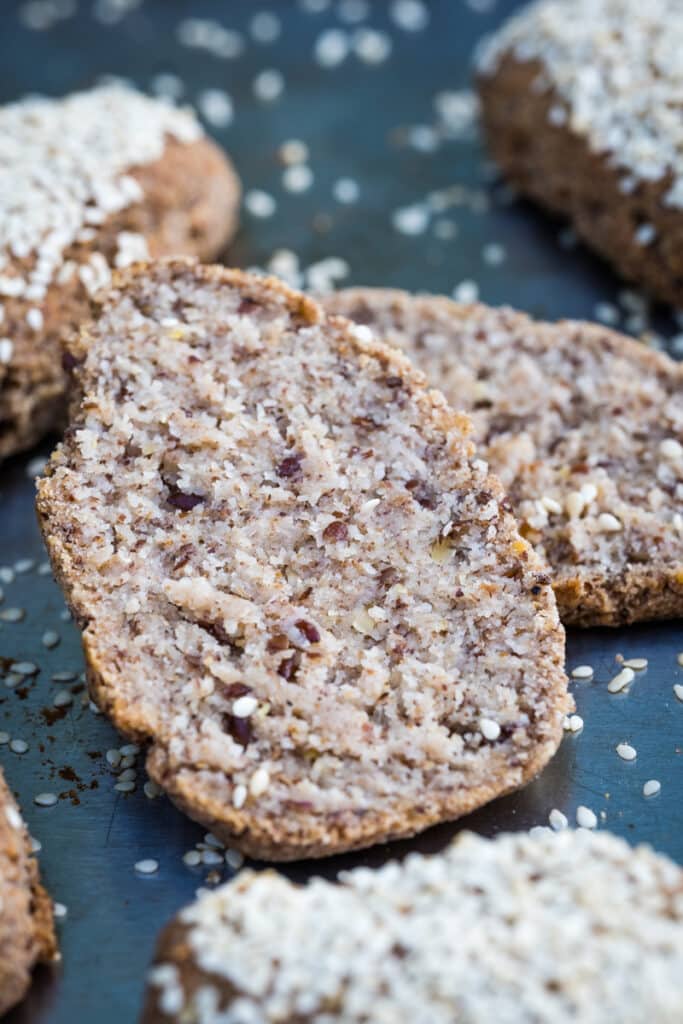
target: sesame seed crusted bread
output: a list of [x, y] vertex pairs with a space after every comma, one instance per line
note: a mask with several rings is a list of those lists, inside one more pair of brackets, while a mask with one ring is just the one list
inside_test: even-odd
[[548, 578], [532, 548], [519, 536], [499, 483], [473, 455], [467, 418], [454, 414], [400, 353], [357, 337], [357, 329], [276, 281], [178, 261], [124, 271], [98, 305], [97, 319], [70, 345], [82, 397], [76, 418], [39, 486], [38, 510], [53, 566], [81, 627], [93, 696], [123, 732], [151, 744], [147, 770], [177, 804], [236, 849], [275, 860], [328, 854], [415, 832], [439, 821], [456, 817], [532, 778], [556, 750], [569, 701], [563, 669], [563, 634]]
[[0, 1015], [16, 1004], [25, 994], [30, 984], [31, 970], [37, 962], [52, 962], [59, 959], [53, 925], [51, 900], [40, 884], [37, 863], [31, 852], [29, 837], [19, 811], [0, 770]]
[[455, 407], [471, 416], [479, 449], [507, 489], [522, 532], [550, 566], [563, 623], [581, 626], [610, 625], [683, 615], [683, 367], [672, 360], [606, 328], [582, 322], [541, 323], [511, 309], [459, 304], [443, 297], [411, 295], [392, 290], [350, 289], [325, 298], [326, 308], [372, 328], [380, 338], [405, 352]]
[[683, 7], [678, 0], [543, 0], [523, 9], [480, 47], [477, 64], [483, 118], [488, 144], [500, 167], [519, 190], [554, 211], [569, 217], [578, 233], [624, 275], [666, 301], [683, 306], [683, 122], [680, 111], [683, 83], [680, 56], [683, 45]]
[[89, 317], [89, 296], [108, 282], [112, 269], [149, 256], [194, 255], [207, 259], [217, 256], [236, 229], [239, 182], [226, 157], [204, 134], [193, 114], [147, 97], [120, 85], [111, 85], [57, 100], [31, 98], [0, 108], [0, 459], [30, 446], [58, 423], [63, 407], [65, 381], [59, 339], [62, 329]]
[[531, 837], [523, 832], [487, 840], [466, 832], [442, 854], [430, 858], [411, 853], [402, 864], [390, 863], [376, 871], [361, 867], [343, 874], [338, 885], [317, 878], [299, 888], [275, 873], [245, 871], [227, 885], [200, 894], [162, 933], [149, 981], [143, 1024], [274, 1024], [285, 1021], [300, 1024], [392, 1024], [404, 1020], [419, 1024], [571, 1024], [601, 1024], [605, 1022], [678, 1024], [683, 1003], [683, 873], [674, 863], [644, 847], [633, 849], [616, 836], [579, 830]]

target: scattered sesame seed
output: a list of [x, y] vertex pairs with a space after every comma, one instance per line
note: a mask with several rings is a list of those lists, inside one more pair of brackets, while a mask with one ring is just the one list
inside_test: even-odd
[[501, 731], [499, 724], [491, 719], [485, 718], [481, 718], [479, 725], [480, 731], [484, 738], [490, 741], [494, 741], [499, 738]]
[[631, 761], [635, 760], [637, 756], [637, 752], [635, 748], [629, 744], [624, 742], [617, 745], [616, 750], [617, 753], [620, 758], [626, 761]]
[[58, 798], [56, 794], [51, 792], [38, 793], [34, 798], [34, 802], [37, 806], [44, 807], [52, 807], [58, 802]]
[[592, 666], [588, 665], [580, 665], [571, 670], [571, 674], [572, 678], [580, 680], [588, 679], [593, 677], [594, 673]]
[[32, 836], [30, 838], [31, 851], [34, 853], [39, 853], [42, 849], [42, 844], [39, 840]]
[[554, 831], [560, 831], [568, 827], [568, 820], [565, 814], [556, 808], [553, 808], [549, 815], [549, 823]]
[[414, 32], [423, 30], [429, 24], [429, 11], [425, 3], [420, 0], [394, 0], [390, 9], [391, 18], [399, 28], [405, 31]]
[[251, 215], [260, 218], [267, 218], [273, 215], [276, 209], [276, 203], [274, 198], [268, 193], [262, 190], [254, 189], [247, 192], [244, 198], [244, 206]]
[[658, 795], [661, 790], [661, 783], [656, 778], [645, 782], [643, 786], [643, 795], [646, 797], [650, 797]]
[[53, 912], [55, 919], [59, 920], [63, 920], [67, 917], [68, 913], [68, 908], [63, 903], [57, 902], [53, 902]]
[[627, 659], [622, 662], [622, 666], [637, 671], [642, 671], [648, 668], [648, 660], [645, 658], [630, 658], [632, 659]]
[[129, 743], [131, 744], [126, 744], [120, 747], [120, 752], [123, 757], [127, 757], [132, 756], [134, 757], [140, 753], [140, 748], [138, 744]]
[[151, 875], [157, 872], [159, 868], [159, 864], [157, 860], [149, 858], [141, 860], [135, 863], [134, 868], [136, 873], [143, 875]]
[[248, 795], [246, 786], [239, 784], [234, 788], [232, 801], [235, 808], [240, 809], [244, 804]]
[[16, 754], [21, 755], [25, 754], [28, 750], [29, 746], [27, 742], [21, 739], [12, 739], [9, 745], [12, 752]]
[[13, 689], [17, 687], [20, 683], [24, 682], [25, 677], [15, 673], [11, 673], [5, 677], [4, 683], [5, 687], [9, 689]]
[[479, 297], [479, 288], [476, 282], [466, 279], [459, 283], [453, 290], [453, 297], [458, 302], [469, 304], [477, 302]]
[[224, 862], [223, 854], [216, 850], [206, 849], [201, 854], [202, 863], [207, 866], [216, 866]]
[[620, 520], [611, 513], [601, 513], [597, 518], [597, 526], [599, 531], [609, 533], [622, 531], [623, 526]]
[[126, 755], [121, 759], [120, 765], [122, 769], [126, 769], [130, 768], [134, 766], [136, 762], [135, 755]]
[[584, 725], [583, 718], [577, 714], [574, 714], [569, 717], [568, 722], [568, 730], [573, 733], [579, 732], [583, 729]]
[[589, 808], [581, 804], [577, 809], [576, 814], [576, 820], [579, 827], [589, 829], [594, 829], [597, 827], [598, 821], [594, 812]]
[[0, 731], [0, 745], [4, 745], [9, 743], [10, 739], [10, 734], [5, 731]]
[[506, 257], [506, 251], [503, 245], [493, 242], [487, 244], [483, 247], [482, 254], [483, 261], [490, 266], [498, 266], [504, 262]]
[[278, 153], [280, 161], [286, 165], [290, 165], [304, 163], [308, 160], [309, 154], [308, 146], [302, 141], [297, 139], [286, 140], [279, 148]]
[[223, 850], [225, 844], [217, 837], [211, 833], [206, 833], [204, 837], [204, 842], [208, 845], [214, 848]]
[[677, 663], [681, 666], [683, 667], [683, 652], [679, 652], [677, 655]]
[[11, 671], [25, 677], [37, 674], [39, 670], [38, 666], [31, 662], [25, 661], [13, 663], [10, 667]]
[[324, 31], [315, 42], [314, 51], [314, 58], [319, 65], [324, 68], [334, 68], [343, 62], [348, 56], [350, 47], [348, 35], [343, 30], [332, 28]]
[[635, 243], [644, 246], [648, 246], [654, 242], [657, 236], [657, 232], [654, 226], [650, 223], [645, 223], [638, 226], [633, 236]]
[[156, 95], [172, 101], [176, 101], [180, 100], [186, 90], [183, 81], [178, 75], [168, 72], [163, 72], [154, 76], [151, 81], [151, 91]]
[[429, 224], [430, 216], [428, 208], [424, 205], [416, 204], [415, 205], [397, 209], [392, 216], [392, 222], [395, 229], [404, 235], [415, 236], [421, 234], [426, 230]]
[[635, 676], [634, 672], [631, 668], [625, 667], [612, 678], [608, 684], [607, 688], [610, 693], [616, 693], [621, 691], [631, 683]]
[[134, 769], [129, 767], [123, 770], [118, 777], [120, 782], [130, 782], [134, 781], [137, 777], [137, 773]]
[[614, 326], [619, 323], [620, 313], [618, 307], [611, 303], [607, 302], [598, 302], [594, 308], [594, 313], [595, 319], [609, 326]]
[[149, 779], [144, 783], [143, 790], [146, 797], [151, 800], [155, 799], [162, 795], [163, 791], [157, 783]]
[[232, 100], [225, 90], [214, 88], [203, 90], [199, 95], [197, 103], [202, 117], [210, 124], [215, 127], [225, 127], [232, 123], [234, 113]]
[[72, 704], [73, 700], [73, 694], [69, 691], [64, 689], [57, 692], [53, 699], [53, 706], [58, 708], [61, 707], [66, 707]]
[[61, 611], [59, 616], [62, 621], [67, 622], [71, 620], [71, 615], [69, 609], [66, 608]]
[[353, 49], [358, 58], [365, 63], [373, 65], [384, 62], [391, 54], [392, 46], [391, 39], [386, 33], [370, 28], [363, 28], [355, 32], [353, 38]]
[[272, 102], [278, 99], [284, 90], [285, 84], [284, 77], [281, 72], [275, 69], [266, 69], [258, 74], [253, 83], [253, 91], [256, 98], [263, 102]]
[[10, 338], [0, 338], [0, 364], [4, 365], [9, 364], [13, 356], [14, 346]]
[[7, 585], [13, 582], [15, 578], [14, 570], [9, 567], [5, 566], [6, 567], [0, 567], [0, 582], [1, 582]]
[[369, 16], [369, 8], [367, 0], [339, 0], [337, 11], [339, 19], [349, 24], [359, 23]]
[[269, 787], [270, 781], [269, 773], [266, 769], [261, 767], [256, 770], [251, 777], [249, 785], [249, 792], [253, 797], [257, 797], [263, 795]]
[[113, 787], [115, 791], [123, 793], [130, 793], [135, 790], [136, 786], [134, 781], [123, 781], [121, 782], [117, 782]]
[[295, 193], [301, 193], [311, 187], [314, 179], [313, 173], [308, 165], [304, 164], [294, 164], [285, 169], [282, 176], [282, 183], [284, 188], [288, 191]]
[[660, 454], [665, 458], [674, 461], [680, 461], [683, 457], [683, 446], [675, 438], [668, 438], [661, 441], [659, 447]]
[[14, 623], [22, 621], [25, 617], [25, 609], [15, 607], [11, 607], [0, 611], [0, 620], [9, 623]]
[[227, 865], [234, 870], [238, 870], [244, 864], [244, 855], [236, 850], [227, 850], [225, 853], [225, 860]]
[[347, 205], [355, 202], [359, 199], [360, 189], [358, 183], [352, 178], [343, 177], [337, 180], [333, 186], [333, 197], [338, 202]]
[[674, 684], [673, 689], [674, 693], [676, 697], [679, 701], [683, 702], [683, 684]]
[[200, 852], [196, 850], [190, 850], [183, 855], [182, 859], [184, 864], [188, 867], [198, 867], [202, 861], [202, 856]]
[[77, 674], [68, 670], [55, 673], [51, 676], [51, 680], [56, 683], [67, 682], [71, 682], [77, 679]]
[[60, 637], [57, 632], [50, 630], [42, 634], [41, 642], [46, 648], [51, 649], [57, 646], [60, 642]]
[[249, 26], [249, 30], [252, 37], [257, 43], [263, 44], [267, 44], [275, 42], [281, 33], [281, 23], [279, 18], [273, 13], [269, 11], [262, 11], [256, 13], [251, 19]]
[[110, 749], [106, 752], [105, 757], [107, 762], [112, 768], [116, 768], [119, 766], [121, 759], [121, 755], [119, 750], [115, 749]]

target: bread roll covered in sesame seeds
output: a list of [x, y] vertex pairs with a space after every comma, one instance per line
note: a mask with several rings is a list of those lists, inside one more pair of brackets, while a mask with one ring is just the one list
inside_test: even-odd
[[37, 962], [48, 963], [59, 959], [54, 932], [51, 901], [40, 883], [37, 863], [31, 852], [30, 839], [16, 804], [0, 771], [0, 1016], [23, 998], [30, 984], [31, 970]]
[[484, 126], [490, 151], [514, 186], [549, 209], [569, 217], [578, 234], [627, 277], [664, 301], [683, 306], [683, 120], [681, 116], [681, 51], [683, 47], [683, 5], [677, 0], [542, 0], [523, 9], [480, 47], [477, 63]]
[[90, 296], [110, 280], [111, 270], [151, 256], [194, 255], [207, 259], [217, 257], [236, 227], [239, 183], [227, 158], [206, 138], [192, 113], [146, 97], [122, 85], [110, 85], [57, 100], [31, 98], [0, 108], [0, 459], [28, 447], [59, 422], [63, 407], [65, 381], [59, 341], [62, 330], [88, 316]]
[[505, 484], [523, 534], [550, 565], [562, 620], [567, 624], [583, 626], [610, 625], [683, 615], [683, 367], [674, 361], [604, 327], [580, 322], [541, 323], [513, 310], [461, 305], [446, 298], [375, 289], [349, 289], [325, 298], [327, 311], [343, 314], [373, 330], [378, 338], [404, 351], [454, 406], [471, 416], [481, 453]]
[[467, 419], [452, 412], [402, 355], [378, 343], [359, 340], [356, 328], [273, 280], [177, 261], [118, 274], [112, 291], [94, 303], [95, 319], [70, 346], [82, 398], [74, 421], [39, 487], [38, 510], [52, 563], [81, 628], [93, 696], [123, 732], [149, 742], [148, 771], [176, 803], [236, 849], [275, 860], [324, 855], [416, 832], [435, 822], [456, 817], [529, 780], [556, 751], [568, 702], [563, 664], [563, 635], [545, 568], [517, 530], [499, 483], [473, 454]]
[[541, 835], [513, 834], [489, 840], [465, 833], [442, 854], [429, 858], [411, 853], [402, 864], [390, 863], [375, 872], [362, 867], [341, 875], [341, 885], [317, 879], [300, 888], [274, 873], [244, 871], [228, 884], [202, 894], [163, 931], [149, 979], [143, 1024], [278, 1024], [285, 1021], [300, 1024], [395, 1024], [400, 1021], [415, 1024], [602, 1024], [606, 1022], [678, 1024], [683, 1003], [683, 873], [674, 863], [643, 846], [633, 850], [622, 840], [605, 833], [549, 832]]

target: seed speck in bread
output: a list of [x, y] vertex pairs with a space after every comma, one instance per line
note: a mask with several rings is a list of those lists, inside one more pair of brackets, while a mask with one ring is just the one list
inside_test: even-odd
[[467, 419], [453, 413], [399, 352], [359, 338], [357, 329], [275, 281], [179, 261], [124, 271], [98, 305], [96, 318], [70, 346], [82, 395], [75, 419], [39, 486], [38, 511], [52, 563], [80, 626], [94, 698], [124, 733], [151, 743], [147, 770], [175, 802], [233, 848], [274, 860], [321, 855], [414, 833], [436, 822], [457, 817], [532, 778], [555, 752], [568, 706], [562, 630], [547, 575], [532, 548], [519, 535], [499, 483], [473, 454]]

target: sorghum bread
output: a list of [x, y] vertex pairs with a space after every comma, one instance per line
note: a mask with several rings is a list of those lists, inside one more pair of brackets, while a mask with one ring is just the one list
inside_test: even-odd
[[617, 625], [637, 620], [683, 616], [683, 366], [607, 328], [580, 322], [541, 323], [511, 309], [459, 304], [446, 298], [372, 289], [351, 289], [326, 298], [326, 308], [373, 328], [379, 338], [403, 350], [444, 393], [451, 405], [470, 414], [481, 453], [505, 484], [523, 534], [550, 565], [562, 620], [571, 625]]
[[109, 280], [111, 269], [151, 255], [195, 255], [205, 259], [215, 258], [230, 238], [236, 225], [240, 185], [225, 155], [205, 137], [194, 115], [116, 84], [56, 100], [31, 98], [0, 108], [0, 459], [30, 446], [57, 423], [62, 409], [65, 382], [59, 340], [62, 328], [88, 317], [90, 295]]
[[523, 833], [487, 840], [468, 833], [432, 859], [411, 853], [402, 864], [390, 863], [375, 872], [361, 867], [342, 875], [340, 885], [317, 879], [299, 888], [273, 872], [243, 872], [227, 885], [202, 894], [163, 931], [149, 981], [143, 1024], [273, 1024], [284, 1021], [300, 1024], [393, 1024], [399, 1020], [422, 1024], [535, 1024], [539, 1022], [601, 1024], [605, 1022], [678, 1024], [683, 1003], [683, 873], [674, 863], [644, 847], [632, 849], [622, 840], [606, 833], [569, 831], [535, 837]]
[[481, 47], [477, 62], [484, 128], [491, 153], [514, 185], [523, 193], [570, 219], [578, 233], [624, 275], [666, 301], [683, 306], [683, 120], [680, 116], [681, 93], [680, 54], [683, 47], [683, 6], [676, 0], [545, 0], [526, 7]]
[[0, 770], [0, 1016], [16, 1004], [25, 994], [30, 984], [31, 971], [37, 962], [52, 962], [58, 958], [57, 948], [53, 925], [51, 901], [40, 883], [37, 862], [31, 852], [30, 839], [16, 804], [8, 789]]
[[151, 743], [147, 770], [177, 804], [237, 849], [273, 860], [322, 855], [408, 834], [467, 811], [528, 781], [556, 750], [568, 701], [563, 665], [563, 635], [547, 574], [507, 510], [501, 485], [473, 455], [467, 419], [453, 413], [401, 354], [377, 343], [358, 340], [356, 328], [273, 280], [180, 261], [119, 274], [112, 292], [99, 303], [97, 318], [71, 346], [81, 392], [80, 410], [39, 487], [38, 508], [52, 563], [81, 628], [94, 698], [123, 732]]

